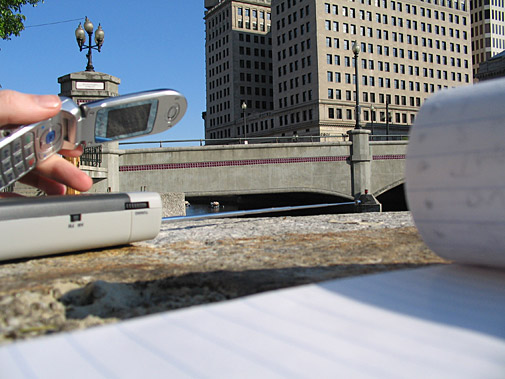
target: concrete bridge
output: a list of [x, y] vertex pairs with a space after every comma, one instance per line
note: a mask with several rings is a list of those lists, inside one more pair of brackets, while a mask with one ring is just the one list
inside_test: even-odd
[[408, 141], [369, 141], [369, 132], [365, 130], [349, 131], [349, 141], [332, 142], [231, 145], [196, 147], [133, 149], [123, 151], [116, 148], [105, 148], [103, 161], [109, 173], [105, 175], [99, 171], [92, 174], [97, 182], [94, 187], [95, 192], [122, 191], [184, 192], [187, 198], [278, 194], [285, 193], [301, 193], [325, 195], [347, 200], [352, 200], [367, 192], [378, 197], [402, 185], [404, 181], [405, 154]]

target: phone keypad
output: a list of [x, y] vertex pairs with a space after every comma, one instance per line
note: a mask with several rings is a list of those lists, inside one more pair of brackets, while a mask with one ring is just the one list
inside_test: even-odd
[[4, 147], [0, 151], [0, 162], [2, 175], [0, 175], [0, 187], [2, 188], [14, 182], [36, 165], [36, 161], [34, 143], [34, 133], [28, 132], [15, 140], [10, 144]]

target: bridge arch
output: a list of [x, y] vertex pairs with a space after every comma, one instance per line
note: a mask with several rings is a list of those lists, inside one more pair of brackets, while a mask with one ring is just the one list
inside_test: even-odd
[[396, 187], [401, 185], [405, 183], [405, 178], [401, 178], [375, 191], [374, 191], [373, 195], [376, 197], [377, 197], [395, 188]]
[[382, 205], [382, 211], [404, 211], [408, 210], [408, 205], [406, 200], [405, 191], [405, 185], [404, 181], [397, 181], [395, 186], [388, 186], [388, 188], [380, 194], [375, 197]]

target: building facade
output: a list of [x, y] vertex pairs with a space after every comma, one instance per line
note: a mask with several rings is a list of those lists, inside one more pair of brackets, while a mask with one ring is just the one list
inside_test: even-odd
[[[325, 136], [340, 135], [353, 128], [356, 122], [356, 79], [359, 85], [360, 125], [384, 134], [386, 123], [393, 128], [407, 130], [424, 100], [434, 92], [444, 88], [472, 83], [470, 16], [464, 2], [448, 0], [421, 1], [417, 0], [357, 0], [353, 1], [323, 0], [289, 0], [251, 1], [218, 0], [206, 2], [207, 48], [207, 101], [206, 138], [256, 137], [267, 136], [282, 137]], [[217, 49], [215, 38], [216, 30], [222, 30], [220, 39], [230, 32], [229, 54], [223, 59], [230, 64], [229, 74], [230, 108], [216, 104], [216, 62], [220, 60], [214, 57], [224, 46], [225, 41]], [[269, 14], [269, 28], [261, 29], [252, 16], [254, 11]], [[351, 48], [355, 42], [360, 49], [357, 59]], [[230, 117], [221, 119], [221, 109], [229, 111]], [[261, 49], [265, 49], [265, 62], [263, 67]], [[245, 114], [240, 106], [244, 101], [247, 106]], [[356, 78], [355, 60], [359, 72]], [[221, 13], [223, 22], [218, 22]]]
[[[271, 15], [269, 0], [234, 1], [228, 0], [205, 0], [205, 6], [207, 10], [205, 15], [206, 29], [206, 65], [207, 107], [205, 118], [206, 138], [217, 139], [233, 138], [251, 133], [250, 126], [240, 120], [259, 113], [266, 113], [273, 109]], [[265, 119], [261, 122], [266, 124], [269, 120]]]
[[476, 77], [477, 80], [481, 81], [485, 80], [489, 80], [502, 77], [505, 77], [505, 51], [502, 52], [494, 56], [486, 61], [479, 64], [479, 68]]
[[471, 33], [472, 47], [472, 52], [473, 71], [474, 77], [478, 76], [479, 67], [481, 63], [485, 62], [501, 52], [505, 50], [505, 0], [470, 0]]

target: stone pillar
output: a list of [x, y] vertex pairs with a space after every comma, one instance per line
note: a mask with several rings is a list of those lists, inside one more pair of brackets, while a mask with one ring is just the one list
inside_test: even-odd
[[68, 74], [57, 79], [60, 84], [61, 91], [59, 95], [71, 98], [76, 104], [80, 105], [90, 101], [102, 99], [119, 95], [118, 88], [120, 82], [119, 78], [107, 74], [96, 72], [88, 72], [84, 71]]
[[369, 141], [369, 137], [370, 131], [363, 129], [354, 129], [347, 132], [352, 143], [351, 150], [352, 183], [352, 192], [355, 198], [358, 199], [360, 195], [370, 188], [371, 178], [371, 155]]
[[370, 149], [369, 140], [370, 131], [365, 129], [354, 129], [347, 132], [352, 143], [351, 148], [351, 187], [354, 198], [359, 201], [356, 206], [356, 212], [366, 212], [381, 211], [381, 204], [377, 201], [373, 195], [369, 194], [369, 190], [371, 186], [371, 162], [372, 158]]
[[[104, 73], [83, 71], [68, 74], [57, 79], [60, 84], [61, 91], [59, 95], [71, 98], [76, 104], [81, 105], [88, 102], [117, 96], [119, 95], [118, 88], [121, 79]], [[102, 167], [86, 170], [85, 166], [80, 167], [85, 171], [88, 171], [95, 183], [102, 180], [106, 179], [108, 183], [102, 183], [106, 190], [112, 192], [119, 192], [119, 167], [118, 142], [103, 144], [102, 150], [103, 154]], [[106, 178], [104, 175], [106, 170]]]
[[103, 144], [102, 154], [103, 158], [102, 163], [102, 167], [107, 168], [107, 181], [106, 185], [107, 189], [107, 192], [120, 192], [119, 173], [119, 158], [120, 154], [118, 141], [114, 141], [112, 142]]

